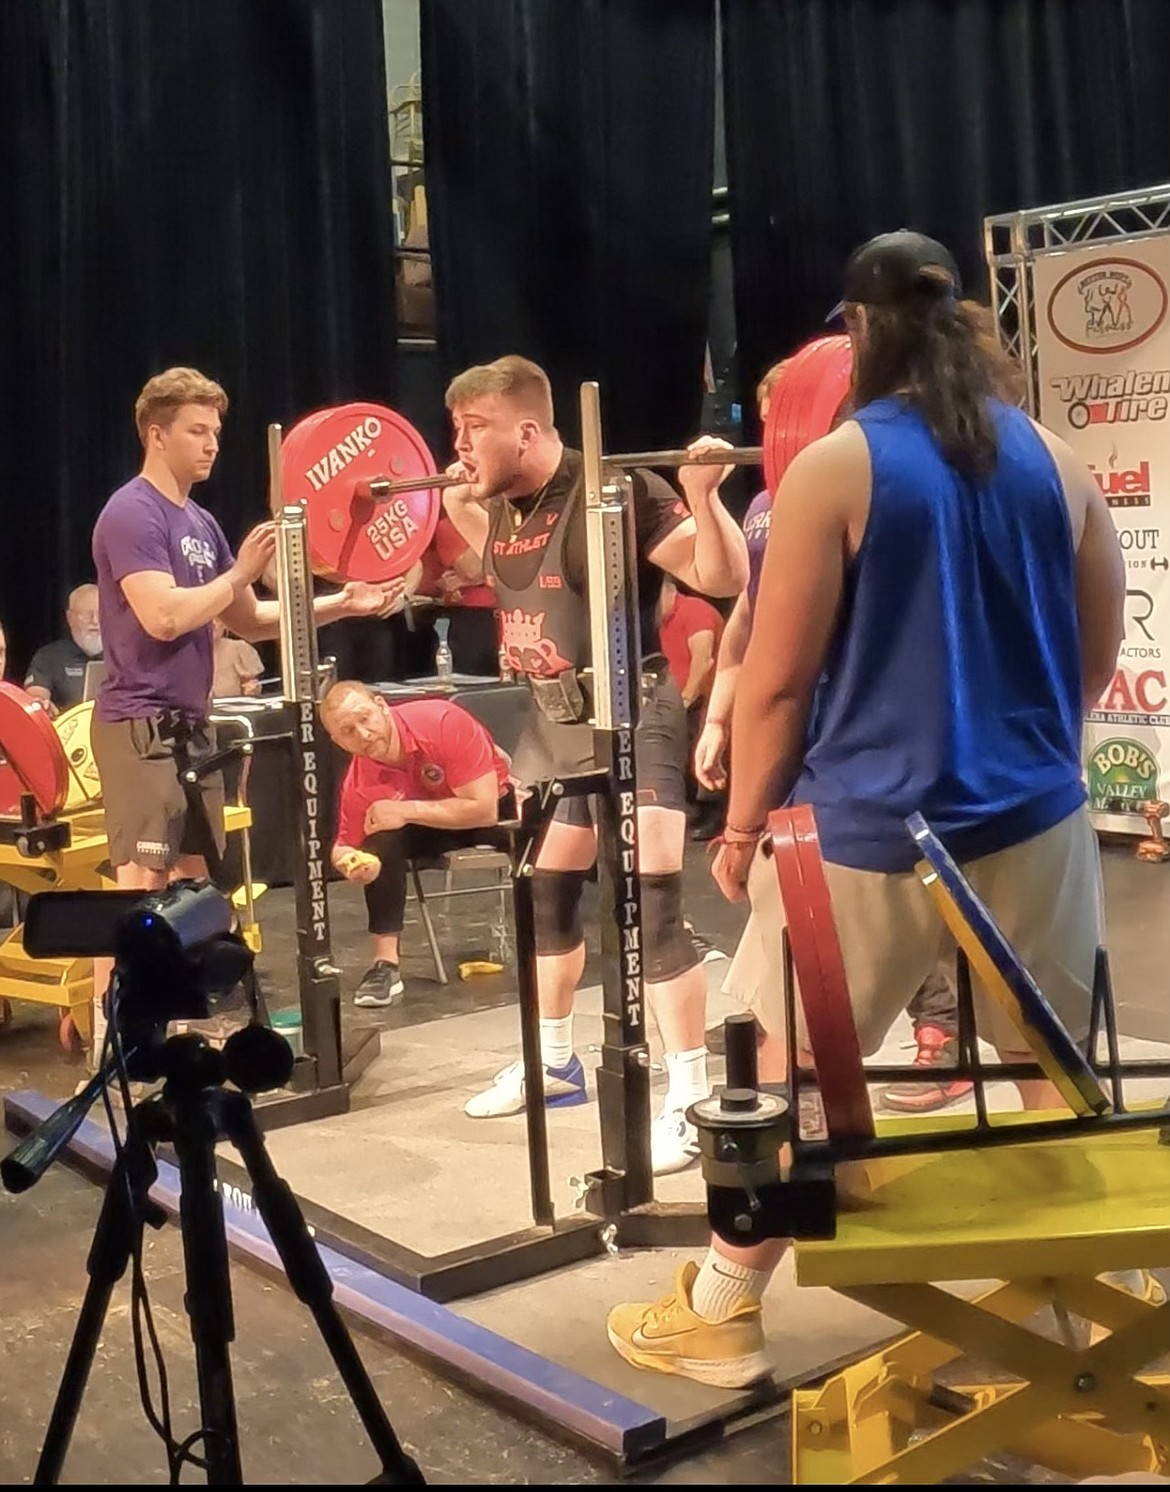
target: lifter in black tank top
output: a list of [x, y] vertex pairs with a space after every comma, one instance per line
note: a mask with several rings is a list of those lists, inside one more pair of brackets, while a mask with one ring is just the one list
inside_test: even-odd
[[[542, 369], [516, 356], [459, 375], [448, 390], [458, 460], [447, 472], [468, 480], [443, 492], [446, 511], [496, 586], [504, 648], [514, 671], [529, 678], [538, 701], [572, 689], [579, 672], [589, 666], [589, 631], [581, 456], [565, 448], [555, 427], [549, 382]], [[705, 978], [681, 914], [681, 873], [685, 840], [685, 718], [672, 685], [664, 683], [637, 730], [639, 785], [638, 825], [648, 999], [664, 1041], [669, 1081], [665, 1104], [652, 1129], [655, 1174], [681, 1169], [698, 1153], [694, 1133], [683, 1118], [686, 1106], [708, 1093], [705, 1056]], [[654, 615], [663, 571], [708, 596], [735, 596], [747, 582], [747, 552], [741, 531], [717, 496], [727, 468], [695, 465], [679, 469], [682, 495], [649, 471], [634, 474], [644, 666], [654, 673], [658, 644]], [[585, 875], [596, 858], [596, 835], [587, 812], [557, 814], [543, 841], [534, 877], [541, 1033], [547, 1103], [555, 1107], [584, 1101], [584, 1074], [572, 1046], [573, 999], [586, 959], [579, 903]], [[554, 723], [534, 710], [535, 725], [516, 753], [516, 774], [529, 782], [556, 771], [587, 770], [592, 734], [587, 724]], [[522, 1066], [517, 1062], [466, 1106], [473, 1118], [520, 1112], [524, 1103]], [[726, 444], [703, 439], [695, 451]]]

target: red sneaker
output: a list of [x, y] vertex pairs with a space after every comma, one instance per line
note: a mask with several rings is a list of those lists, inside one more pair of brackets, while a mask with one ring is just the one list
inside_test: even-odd
[[[909, 1081], [891, 1085], [880, 1092], [880, 1101], [885, 1108], [900, 1112], [925, 1113], [943, 1108], [966, 1096], [973, 1088], [972, 1081], [946, 1077], [945, 1072], [921, 1082]], [[913, 1066], [927, 1071], [953, 1067], [957, 1059], [957, 1039], [939, 1028], [928, 1025], [920, 1025], [915, 1028], [917, 1051]]]

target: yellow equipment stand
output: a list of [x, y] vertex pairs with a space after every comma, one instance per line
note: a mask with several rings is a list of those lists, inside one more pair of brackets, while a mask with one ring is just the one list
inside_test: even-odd
[[[794, 1244], [797, 1283], [826, 1287], [906, 1325], [910, 1332], [811, 1389], [794, 1392], [792, 1411], [792, 1484], [935, 1484], [1003, 1450], [1072, 1477], [1170, 1469], [1170, 1378], [1142, 1372], [1170, 1351], [1170, 1304], [1149, 1304], [1097, 1278], [1105, 1272], [1170, 1267], [1170, 1149], [1153, 1129], [1107, 1133], [1087, 1126], [1084, 1139], [858, 1162], [838, 1167], [841, 1203], [836, 1240]], [[1089, 1346], [1087, 1332], [1039, 1335], [1072, 1314], [1111, 1333]], [[941, 1289], [938, 1282], [1002, 1282], [972, 1298]], [[882, 1121], [878, 1133], [908, 1133], [919, 1120]], [[964, 1358], [992, 1371], [979, 1382], [970, 1366], [947, 1369]], [[957, 1128], [970, 1121], [958, 1115], [931, 1127]]]
[[[33, 959], [23, 949], [23, 928], [17, 926], [0, 943], [0, 1002], [15, 999], [58, 1006], [61, 1012], [60, 1037], [64, 1046], [72, 1046], [71, 1026], [84, 1046], [91, 1036], [92, 962], [89, 958]], [[59, 890], [114, 889], [114, 882], [98, 873], [108, 853], [103, 812], [99, 804], [59, 815], [70, 824], [71, 842], [66, 848], [30, 857], [22, 855], [13, 844], [0, 843], [0, 879], [25, 893]], [[237, 803], [225, 807], [225, 828], [228, 833], [245, 831], [251, 826], [251, 810]], [[242, 929], [248, 944], [258, 951], [259, 925], [253, 922]]]

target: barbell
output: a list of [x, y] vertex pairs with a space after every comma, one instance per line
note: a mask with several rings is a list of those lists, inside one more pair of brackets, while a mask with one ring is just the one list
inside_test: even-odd
[[[280, 447], [282, 502], [306, 505], [309, 557], [313, 570], [323, 577], [381, 582], [403, 576], [421, 560], [432, 539], [441, 511], [440, 490], [458, 483], [440, 472], [424, 439], [408, 420], [388, 407], [368, 402], [322, 409], [302, 418], [289, 430]], [[682, 448], [611, 454], [603, 458], [611, 468], [675, 468], [688, 464], [763, 465], [767, 488], [774, 492], [789, 463], [807, 444], [829, 431], [849, 389], [852, 362], [848, 337], [834, 334], [811, 341], [790, 360], [772, 390], [761, 446], [709, 452], [694, 459]]]

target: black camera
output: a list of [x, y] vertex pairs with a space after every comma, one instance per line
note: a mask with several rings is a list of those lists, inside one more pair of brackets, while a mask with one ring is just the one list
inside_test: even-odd
[[33, 957], [113, 957], [114, 973], [105, 996], [108, 1020], [115, 1027], [133, 1077], [155, 1077], [152, 1051], [162, 1045], [169, 1021], [198, 1020], [241, 1006], [246, 998], [239, 990], [251, 967], [253, 954], [234, 930], [236, 918], [231, 902], [206, 880], [180, 880], [158, 892], [118, 891], [68, 891], [40, 893], [30, 899], [24, 926], [24, 948]]

